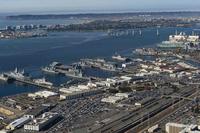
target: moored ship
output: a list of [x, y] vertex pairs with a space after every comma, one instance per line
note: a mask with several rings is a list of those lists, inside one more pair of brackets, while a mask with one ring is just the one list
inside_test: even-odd
[[169, 39], [168, 41], [164, 41], [161, 43], [157, 45], [157, 47], [162, 48], [185, 48], [187, 44], [192, 42], [194, 44], [199, 44], [200, 40], [200, 37], [197, 35], [186, 35], [186, 33], [182, 32], [179, 33], [181, 34], [171, 35], [170, 34]]
[[24, 71], [25, 70], [19, 71], [16, 67], [14, 71], [7, 74], [9, 77], [17, 79], [25, 79], [26, 77]]
[[2, 74], [0, 74], [0, 80], [4, 81], [8, 81], [8, 77], [6, 75]]
[[157, 45], [157, 47], [162, 48], [184, 48], [186, 45], [186, 43], [182, 42], [173, 42], [167, 41], [163, 41], [162, 43]]
[[114, 55], [113, 54], [112, 59], [120, 61], [124, 61], [128, 58], [123, 57], [120, 55]]
[[54, 62], [52, 63], [48, 66], [42, 68], [42, 72], [43, 71], [48, 73], [57, 74], [60, 72], [56, 71], [56, 67], [63, 65], [62, 64], [58, 62]]

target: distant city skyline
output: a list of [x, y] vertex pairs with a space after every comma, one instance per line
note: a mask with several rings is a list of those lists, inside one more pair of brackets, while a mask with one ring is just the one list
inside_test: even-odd
[[53, 0], [0, 0], [0, 13], [46, 13], [50, 12], [61, 13], [79, 13], [106, 12], [126, 12], [147, 11], [200, 11], [199, 6], [200, 8], [200, 0], [188, 0], [169, 0], [165, 1], [161, 0], [72, 0], [57, 0], [59, 1]]

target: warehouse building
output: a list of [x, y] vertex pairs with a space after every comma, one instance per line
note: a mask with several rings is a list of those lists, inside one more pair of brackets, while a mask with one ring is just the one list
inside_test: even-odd
[[41, 131], [46, 129], [52, 126], [53, 125], [59, 120], [60, 116], [58, 113], [55, 113], [47, 112], [43, 114], [42, 117], [34, 119], [34, 120], [29, 123], [24, 125], [24, 129], [26, 130], [35, 131]]
[[14, 130], [19, 128], [23, 126], [24, 124], [28, 123], [31, 119], [28, 117], [24, 116], [20, 118], [15, 120], [9, 124], [6, 128], [6, 129], [10, 130]]
[[114, 104], [119, 102], [125, 98], [122, 97], [114, 96], [110, 96], [106, 98], [102, 98], [101, 101], [101, 102]]
[[85, 90], [83, 91], [77, 91], [73, 92], [69, 90], [66, 88], [66, 90], [62, 89], [62, 92], [66, 92], [60, 95], [60, 100], [68, 100], [84, 97], [94, 95], [104, 92], [103, 91], [102, 89]]
[[164, 126], [166, 126], [165, 129], [166, 127], [165, 131], [166, 129], [166, 133], [200, 133], [200, 127], [197, 125], [187, 125], [175, 123], [168, 123]]
[[44, 105], [40, 106], [37, 108], [31, 110], [25, 115], [28, 117], [33, 119], [33, 118], [37, 117], [45, 112], [47, 112], [53, 108], [54, 106], [55, 105], [43, 104]]
[[129, 98], [130, 96], [130, 94], [128, 93], [116, 93], [115, 96], [118, 97]]

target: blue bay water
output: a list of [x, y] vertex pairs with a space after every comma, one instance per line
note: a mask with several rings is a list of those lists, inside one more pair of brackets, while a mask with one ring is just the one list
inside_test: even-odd
[[[132, 36], [113, 37], [109, 37], [103, 32], [56, 32], [50, 33], [49, 37], [39, 38], [20, 39], [6, 40], [0, 40], [0, 72], [10, 71], [17, 67], [20, 69], [24, 69], [34, 77], [40, 77], [45, 76], [49, 80], [53, 82], [57, 85], [65, 82], [69, 80], [69, 78], [60, 76], [50, 76], [42, 74], [40, 70], [41, 66], [45, 66], [54, 61], [58, 61], [63, 63], [68, 64], [75, 62], [82, 58], [108, 57], [112, 56], [114, 53], [127, 54], [131, 53], [132, 50], [136, 48], [147, 47], [154, 47], [155, 45], [163, 40], [167, 40], [170, 34], [174, 34], [175, 30], [174, 28], [160, 28], [160, 36], [156, 36], [156, 29], [149, 28], [142, 30], [142, 37], [137, 33], [134, 37]], [[36, 91], [39, 88], [32, 86], [26, 86], [14, 84], [0, 83], [0, 97], [2, 96], [13, 95], [19, 93]], [[185, 31], [191, 33], [192, 29], [178, 29], [178, 31]]]

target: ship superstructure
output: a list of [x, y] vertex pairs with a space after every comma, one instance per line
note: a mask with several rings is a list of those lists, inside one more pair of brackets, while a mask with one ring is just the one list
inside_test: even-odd
[[9, 78], [5, 75], [4, 74], [0, 74], [0, 80], [5, 81], [9, 80], [7, 79]]
[[186, 33], [182, 32], [179, 33], [181, 34], [171, 35], [170, 34], [169, 39], [168, 41], [164, 41], [156, 46], [159, 46], [157, 47], [164, 48], [185, 48], [189, 43], [193, 43], [195, 45], [199, 45], [200, 39], [199, 35], [193, 35], [195, 34], [190, 35], [186, 35]]
[[122, 55], [116, 54], [112, 56], [112, 59], [120, 61], [125, 61], [127, 58], [120, 56]]
[[25, 79], [26, 77], [24, 71], [25, 70], [19, 71], [16, 67], [15, 70], [11, 72], [8, 73], [9, 77], [15, 78], [16, 79]]

